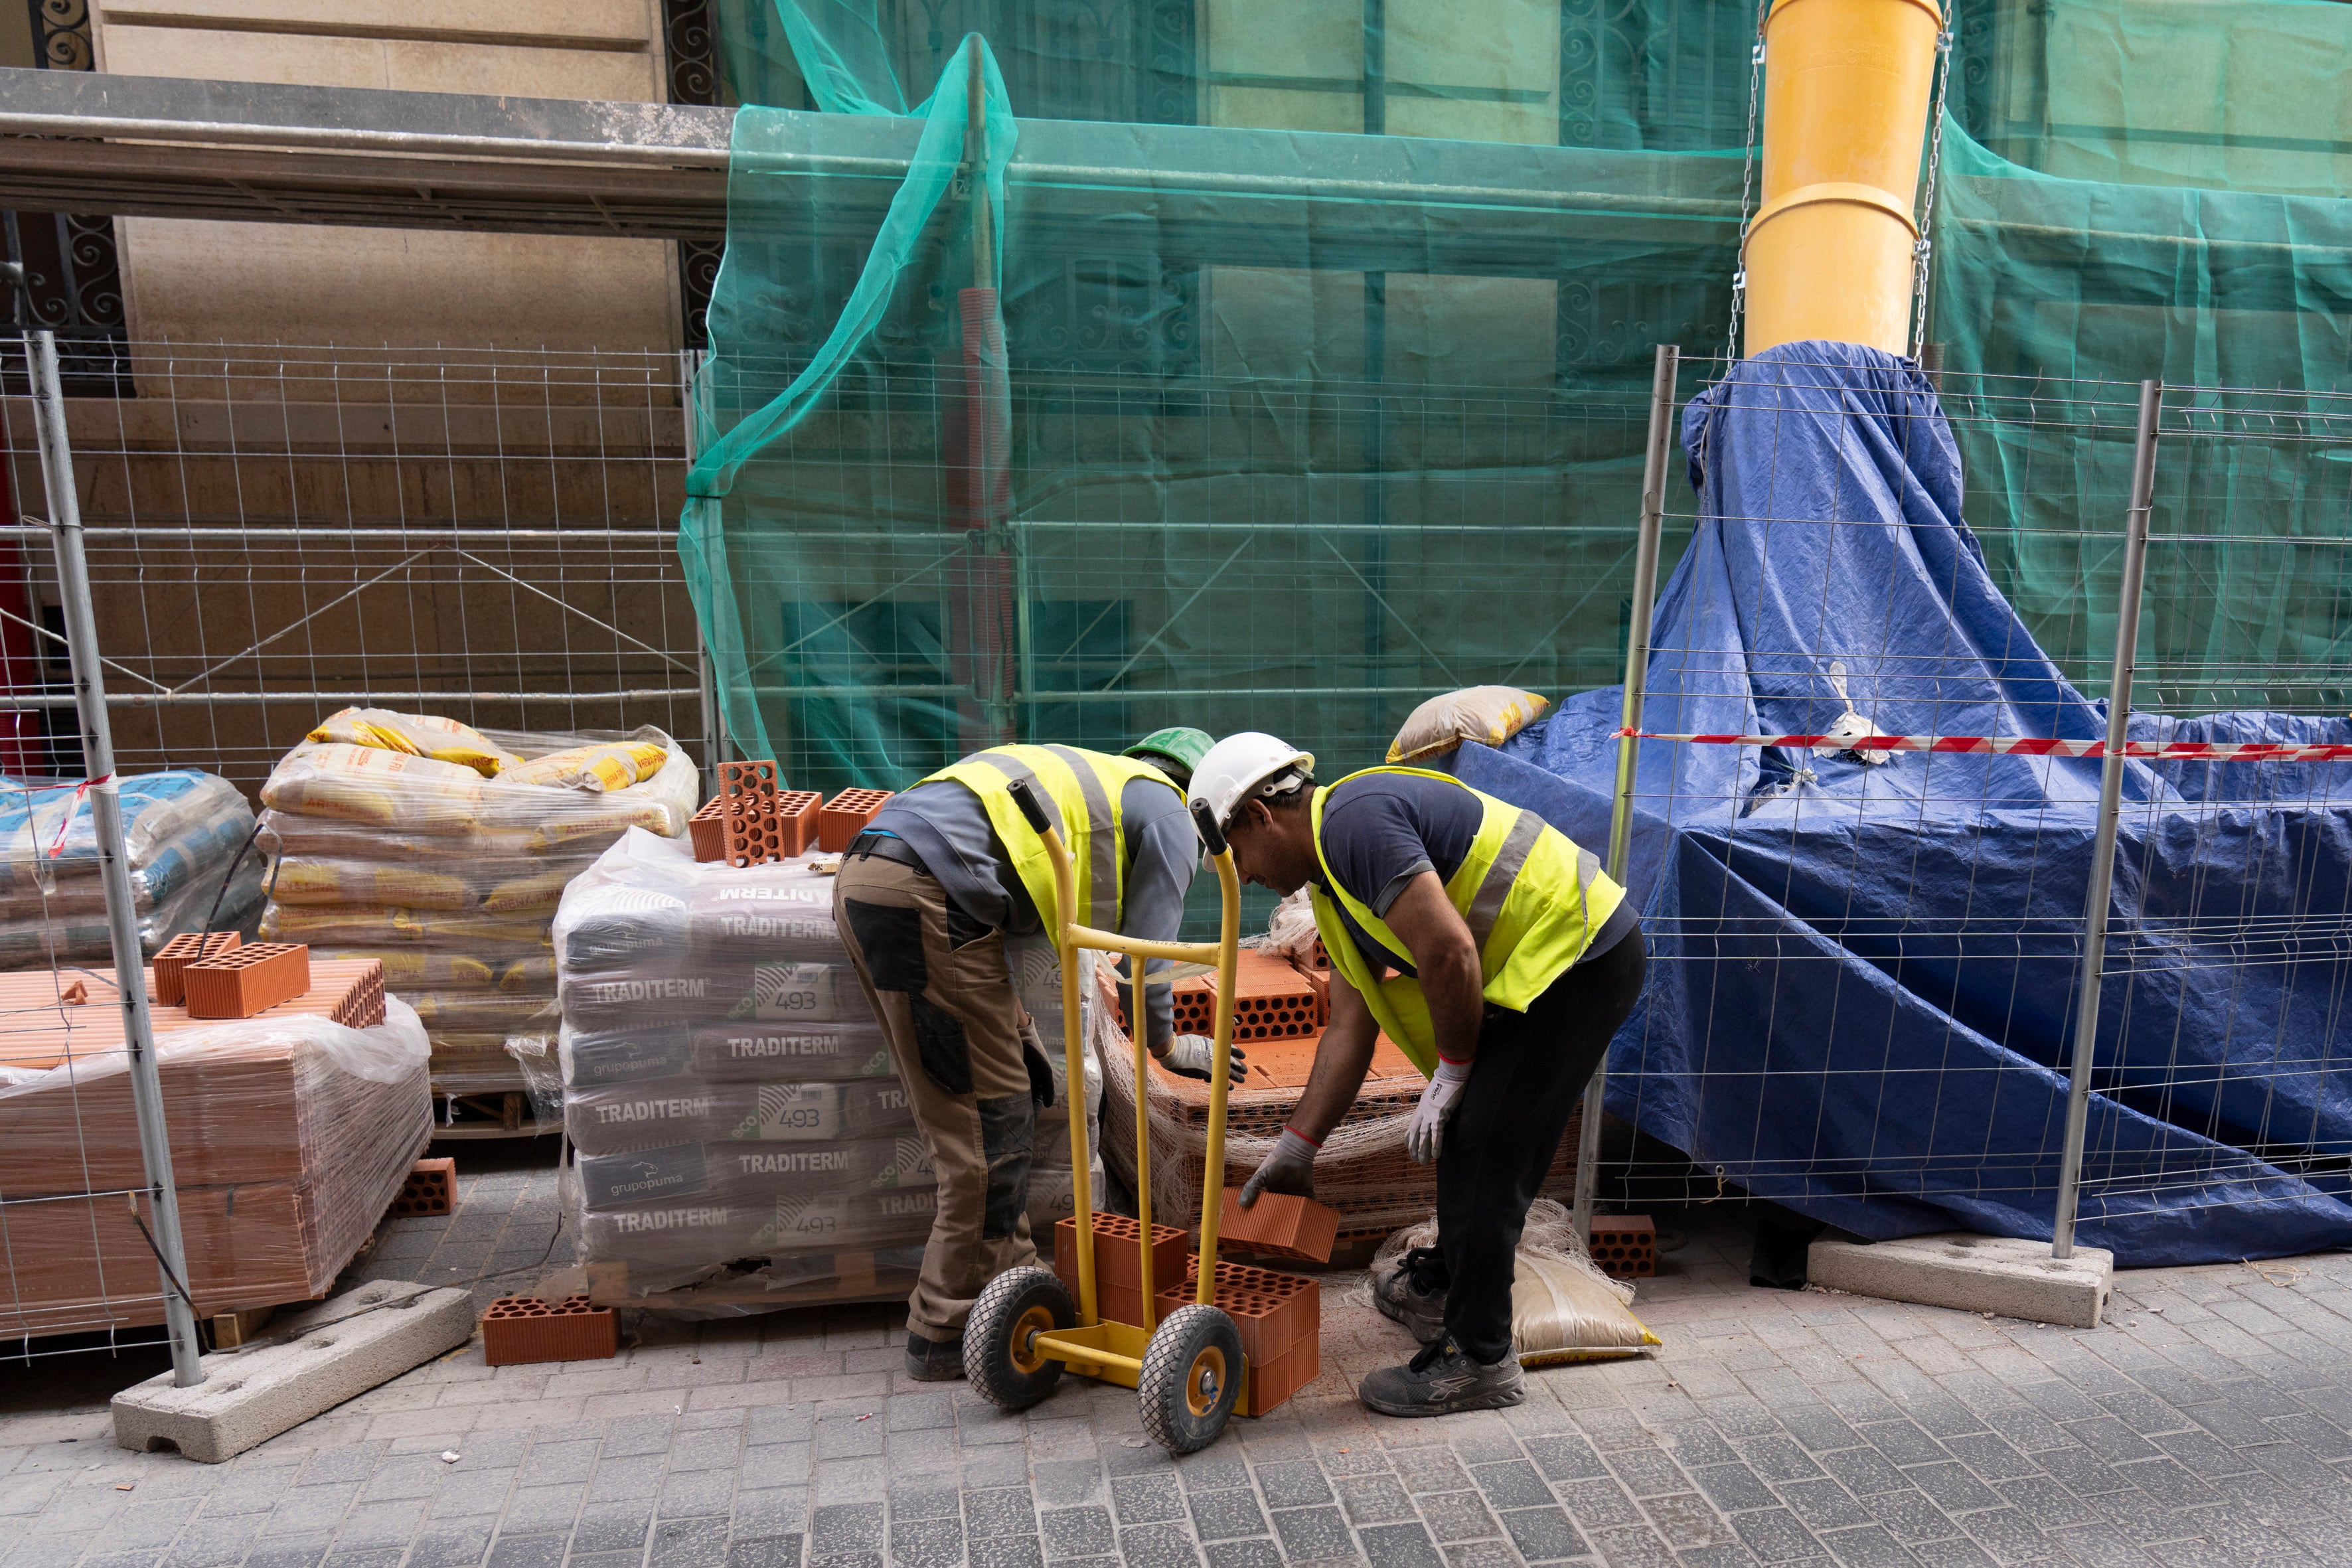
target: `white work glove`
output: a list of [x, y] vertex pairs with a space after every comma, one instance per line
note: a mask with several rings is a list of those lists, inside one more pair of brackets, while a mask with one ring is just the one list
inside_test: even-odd
[[[1171, 1072], [1205, 1081], [1211, 1080], [1214, 1053], [1213, 1041], [1210, 1037], [1197, 1035], [1181, 1035], [1173, 1037], [1164, 1050], [1155, 1053], [1156, 1059]], [[1235, 1081], [1241, 1079], [1245, 1068], [1245, 1051], [1236, 1043], [1230, 1050], [1229, 1079]]]
[[1254, 1205], [1262, 1191], [1313, 1198], [1313, 1163], [1319, 1145], [1286, 1126], [1274, 1149], [1244, 1184], [1238, 1202], [1244, 1210]]
[[1440, 1153], [1445, 1124], [1458, 1106], [1460, 1097], [1472, 1070], [1472, 1063], [1456, 1063], [1441, 1058], [1416, 1106], [1406, 1133], [1406, 1152], [1412, 1162], [1433, 1164]]

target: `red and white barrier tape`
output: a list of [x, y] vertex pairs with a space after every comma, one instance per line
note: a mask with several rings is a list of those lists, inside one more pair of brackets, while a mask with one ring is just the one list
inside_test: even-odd
[[[1620, 737], [1694, 743], [1759, 747], [1818, 748], [1983, 755], [2025, 755], [2103, 760], [2108, 752], [2105, 742], [2021, 737], [1792, 734], [1780, 736], [1659, 732], [1620, 730]], [[2352, 743], [2126, 742], [2124, 755], [2145, 761], [2302, 762], [2352, 760]]]
[[73, 795], [47, 850], [47, 858], [56, 858], [61, 854], [67, 835], [76, 820], [89, 789], [98, 784], [111, 782], [114, 775], [109, 774], [101, 778], [42, 784], [12, 783], [0, 786], [0, 795], [25, 795], [70, 790]]

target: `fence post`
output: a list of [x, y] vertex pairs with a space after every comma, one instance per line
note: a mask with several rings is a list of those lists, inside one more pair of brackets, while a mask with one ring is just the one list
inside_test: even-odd
[[205, 1381], [192, 1303], [185, 1293], [186, 1268], [133, 894], [131, 886], [100, 655], [54, 335], [46, 330], [25, 335], [37, 437], [82, 740], [89, 810], [100, 854], [118, 993], [123, 1013], [127, 1068], [153, 1225], [152, 1239], [159, 1258], [164, 1313], [177, 1386], [191, 1386]]
[[[703, 758], [703, 795], [706, 799], [718, 794], [720, 764], [727, 759], [723, 710], [700, 612], [695, 616]], [[699, 455], [699, 409], [698, 383], [707, 357], [703, 352], [690, 349], [680, 352], [680, 385], [684, 458], [689, 472]]]
[[2053, 1257], [2063, 1260], [2073, 1253], [2099, 1011], [2127, 729], [2154, 481], [2162, 383], [2147, 379], [2141, 385], [2117, 616], [2116, 639], [2108, 699], [2106, 736], [2098, 809], [2084, 916], [2084, 935], [2074, 1032], [2074, 1054], [2053, 1225]]
[[[1660, 344], [1655, 351], [1624, 678], [1621, 728], [1631, 732], [1642, 727], [1668, 463], [1672, 448], [1679, 352], [1676, 345]], [[1586, 1089], [1580, 1125], [1571, 1222], [1579, 1238], [1589, 1238], [1595, 1198], [1607, 1062], [1605, 1051]], [[1639, 742], [1629, 734], [1621, 736], [1606, 868], [1612, 879], [1624, 881], [1630, 855], [1631, 820]]]

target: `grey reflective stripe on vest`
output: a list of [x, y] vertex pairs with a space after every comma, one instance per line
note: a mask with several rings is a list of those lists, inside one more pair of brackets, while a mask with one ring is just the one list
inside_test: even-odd
[[[1478, 949], [1482, 953], [1516, 880], [1547, 825], [1536, 813], [1521, 809], [1464, 917]], [[1585, 925], [1587, 941], [1592, 936], [1586, 903], [1591, 883], [1599, 874], [1601, 867], [1596, 855], [1570, 841], [1576, 854], [1580, 916]]]
[[1112, 805], [1094, 767], [1080, 752], [1066, 747], [1049, 744], [1045, 749], [1066, 763], [1076, 777], [1091, 818], [1087, 850], [1093, 906], [1087, 921], [1098, 929], [1113, 929], [1118, 924], [1118, 845], [1113, 828]]
[[1513, 885], [1546, 826], [1536, 813], [1521, 809], [1464, 915], [1476, 947], [1483, 952]]
[[1066, 844], [1067, 833], [1061, 819], [1059, 802], [1055, 795], [1044, 786], [1033, 770], [1018, 759], [1006, 752], [987, 750], [967, 760], [973, 762], [984, 762], [1008, 776], [1008, 782], [1022, 781], [1031, 784], [1033, 795], [1041, 804], [1055, 829], [1062, 834]]

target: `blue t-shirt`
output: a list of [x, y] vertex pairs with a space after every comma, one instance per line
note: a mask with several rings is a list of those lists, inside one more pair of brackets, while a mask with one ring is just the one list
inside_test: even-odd
[[[1423, 871], [1434, 871], [1441, 882], [1449, 881], [1464, 861], [1483, 820], [1484, 807], [1477, 795], [1455, 783], [1402, 774], [1372, 773], [1334, 785], [1324, 805], [1322, 844], [1323, 857], [1340, 887], [1382, 919], [1412, 881]], [[1341, 906], [1339, 915], [1358, 949], [1376, 973], [1384, 969], [1412, 976], [1414, 968], [1366, 933]], [[1605, 922], [1582, 957], [1596, 957], [1638, 924], [1629, 899]]]

